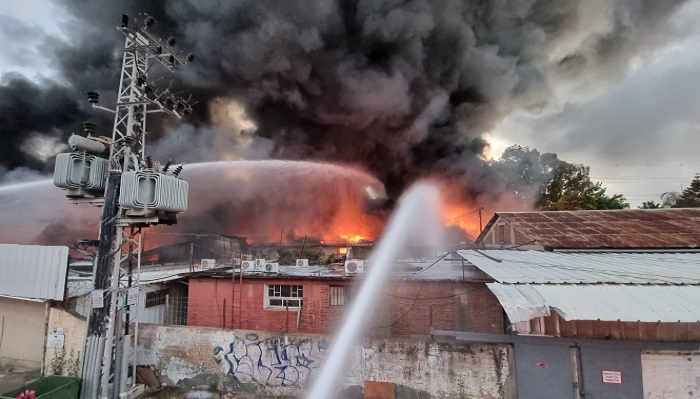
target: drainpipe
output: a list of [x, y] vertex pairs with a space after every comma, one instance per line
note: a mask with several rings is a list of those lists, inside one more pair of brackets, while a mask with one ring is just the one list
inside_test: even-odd
[[42, 352], [41, 367], [41, 375], [43, 376], [45, 373], [46, 360], [47, 342], [49, 327], [50, 303], [51, 302], [47, 300], [45, 303], [45, 315], [44, 332], [44, 336]]

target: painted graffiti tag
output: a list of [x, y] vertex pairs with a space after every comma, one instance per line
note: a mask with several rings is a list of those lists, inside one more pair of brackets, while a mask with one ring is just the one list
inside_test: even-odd
[[320, 367], [321, 360], [320, 356], [328, 346], [325, 340], [313, 341], [309, 339], [305, 339], [295, 342], [287, 342], [277, 338], [260, 339], [257, 334], [249, 333], [243, 339], [236, 337], [225, 347], [217, 346], [213, 350], [215, 363], [223, 365], [226, 374], [231, 375], [242, 383], [255, 383], [265, 387], [303, 387], [313, 371]]

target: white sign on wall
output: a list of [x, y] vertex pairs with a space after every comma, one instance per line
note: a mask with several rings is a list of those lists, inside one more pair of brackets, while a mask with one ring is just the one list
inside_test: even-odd
[[602, 370], [602, 381], [603, 383], [614, 384], [621, 384], [622, 380], [621, 371], [616, 371]]
[[98, 290], [94, 290], [92, 293], [92, 307], [95, 308], [103, 308], [104, 304], [104, 290], [100, 289]]
[[53, 334], [48, 334], [47, 339], [47, 347], [50, 348], [62, 349], [64, 347], [65, 335], [63, 334], [55, 334], [51, 333]]
[[135, 305], [138, 303], [139, 295], [139, 287], [129, 287], [127, 291], [127, 305]]

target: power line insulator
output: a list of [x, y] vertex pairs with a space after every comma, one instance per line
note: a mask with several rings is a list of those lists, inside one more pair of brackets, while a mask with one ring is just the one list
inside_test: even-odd
[[176, 42], [176, 41], [175, 37], [171, 36], [166, 40], [166, 44], [171, 47], [175, 46]]
[[122, 28], [128, 28], [129, 20], [129, 16], [126, 14], [122, 14], [121, 25]]
[[90, 135], [94, 135], [96, 132], [97, 127], [94, 123], [88, 122], [84, 122], [83, 125], [83, 127], [85, 134]]
[[91, 104], [98, 104], [99, 102], [100, 94], [94, 91], [90, 91], [86, 93], [88, 100]]
[[156, 20], [151, 16], [147, 16], [144, 20], [144, 26], [148, 28], [152, 27], [155, 24]]
[[195, 59], [195, 55], [193, 53], [189, 53], [186, 57], [187, 62], [193, 62]]

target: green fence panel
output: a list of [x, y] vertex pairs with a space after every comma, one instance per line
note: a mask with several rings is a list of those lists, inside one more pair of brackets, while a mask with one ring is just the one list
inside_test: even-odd
[[32, 389], [36, 391], [36, 399], [78, 399], [80, 384], [80, 378], [76, 377], [57, 376], [53, 375], [44, 377], [24, 385], [11, 391], [1, 394], [0, 399], [16, 399], [19, 394], [25, 389]]

